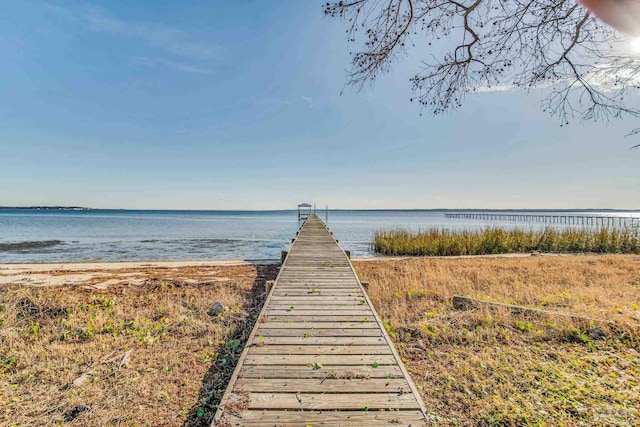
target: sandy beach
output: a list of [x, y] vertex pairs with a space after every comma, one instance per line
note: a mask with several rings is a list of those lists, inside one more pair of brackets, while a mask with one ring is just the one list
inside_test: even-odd
[[[150, 261], [128, 262], [92, 262], [70, 263], [0, 263], [0, 285], [21, 285], [37, 287], [56, 286], [77, 286], [96, 289], [104, 289], [111, 285], [128, 284], [139, 285], [152, 278], [162, 277], [168, 280], [179, 280], [186, 283], [221, 282], [231, 280], [220, 273], [219, 267], [270, 265], [279, 264], [279, 260], [272, 259], [256, 260], [231, 260], [189, 261]], [[530, 258], [532, 254], [503, 254], [496, 255], [452, 256], [445, 259]], [[400, 256], [357, 258], [353, 262], [379, 262], [408, 260], [416, 257]], [[582, 255], [551, 254], [535, 254], [543, 257], [584, 256]], [[439, 257], [421, 257], [421, 259], [435, 259]]]
[[101, 262], [34, 264], [25, 263], [19, 264], [0, 264], [0, 285], [24, 285], [36, 287], [57, 286], [76, 286], [97, 289], [104, 289], [108, 286], [122, 284], [141, 285], [147, 280], [160, 277], [164, 280], [177, 280], [187, 283], [216, 282], [224, 282], [232, 279], [220, 274], [220, 267], [231, 267], [265, 265], [276, 264], [276, 260], [249, 261], [243, 260], [223, 260], [219, 261], [165, 261], [131, 262]]

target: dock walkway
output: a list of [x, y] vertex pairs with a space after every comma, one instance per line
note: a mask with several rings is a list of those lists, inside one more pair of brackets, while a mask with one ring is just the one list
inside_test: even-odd
[[421, 426], [426, 424], [424, 405], [355, 273], [349, 259], [317, 215], [312, 215], [306, 220], [293, 243], [243, 352], [211, 425], [218, 426]]

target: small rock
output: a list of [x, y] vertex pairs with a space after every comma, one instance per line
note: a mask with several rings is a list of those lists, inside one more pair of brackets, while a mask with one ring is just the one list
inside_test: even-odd
[[423, 349], [415, 347], [408, 347], [404, 350], [408, 353], [413, 354], [424, 354], [425, 352]]
[[421, 339], [417, 339], [415, 342], [415, 346], [422, 349], [426, 348], [426, 347], [423, 340]]
[[594, 340], [605, 340], [607, 339], [607, 335], [603, 330], [598, 327], [591, 327], [587, 332], [588, 337]]
[[94, 375], [92, 371], [87, 371], [74, 380], [72, 384], [73, 387], [80, 387], [84, 385], [92, 379]]
[[90, 407], [87, 405], [77, 405], [76, 407], [71, 410], [66, 412], [64, 416], [64, 421], [69, 422], [74, 420], [80, 413], [85, 412], [90, 410]]
[[223, 304], [218, 301], [214, 303], [209, 311], [209, 315], [212, 316], [216, 316], [221, 313], [224, 312], [225, 308]]

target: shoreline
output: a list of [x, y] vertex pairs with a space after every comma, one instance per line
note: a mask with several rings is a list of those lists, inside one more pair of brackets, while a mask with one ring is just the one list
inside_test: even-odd
[[10, 270], [14, 269], [21, 270], [42, 270], [46, 269], [67, 270], [110, 270], [126, 268], [139, 268], [160, 267], [169, 268], [192, 267], [225, 266], [241, 266], [279, 263], [278, 259], [259, 259], [253, 260], [231, 259], [223, 260], [174, 260], [120, 261], [59, 262], [55, 263], [48, 262], [42, 263], [0, 263], [0, 271], [6, 269]]
[[[47, 262], [0, 262], [0, 268], [22, 268], [27, 269], [32, 267], [51, 268], [69, 268], [80, 269], [84, 267], [88, 269], [93, 268], [109, 269], [127, 267], [175, 267], [198, 266], [228, 266], [274, 264], [279, 264], [281, 260], [274, 258], [266, 258], [264, 259], [223, 259], [201, 260], [151, 260], [129, 261], [81, 261]], [[427, 255], [423, 256], [399, 255], [387, 255], [359, 257], [350, 257], [353, 262], [417, 259], [462, 259], [485, 258], [521, 258], [535, 256], [555, 257], [560, 256], [579, 256], [618, 255], [610, 253], [534, 253], [506, 253], [502, 254], [466, 255], [440, 256]]]
[[116, 285], [141, 285], [151, 279], [172, 280], [187, 283], [197, 283], [230, 282], [238, 270], [261, 265], [273, 265], [279, 263], [275, 260], [215, 260], [211, 261], [142, 261], [110, 262], [30, 263], [0, 263], [0, 286], [52, 287], [61, 286], [94, 288], [103, 289]]
[[[227, 270], [264, 265], [279, 266], [280, 261], [276, 259], [260, 259], [252, 260], [230, 259], [223, 260], [137, 261], [101, 262], [35, 263], [0, 263], [0, 286], [18, 286], [37, 287], [73, 286], [103, 289], [113, 285], [141, 285], [150, 279], [175, 280], [186, 283], [227, 282], [233, 280], [226, 276]], [[387, 256], [352, 258], [353, 263], [370, 263], [415, 260], [451, 260], [492, 259], [510, 259], [538, 257], [552, 258], [563, 257], [602, 256], [612, 256], [612, 254], [579, 253], [575, 254], [548, 254], [514, 253], [505, 254], [450, 256]]]

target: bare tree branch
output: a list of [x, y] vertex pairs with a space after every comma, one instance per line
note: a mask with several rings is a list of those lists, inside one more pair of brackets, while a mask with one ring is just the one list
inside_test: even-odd
[[358, 0], [360, 1], [327, 3], [324, 7], [325, 14], [346, 21], [348, 41], [359, 46], [359, 50], [352, 52], [352, 62], [347, 84], [360, 89], [390, 70], [397, 57], [407, 53], [407, 47], [425, 47], [428, 51], [433, 44], [445, 45], [447, 51], [441, 58], [423, 62], [422, 68], [411, 78], [413, 97], [427, 111], [438, 114], [460, 107], [467, 93], [502, 88], [547, 88], [549, 94], [542, 102], [542, 109], [559, 118], [563, 124], [576, 117], [593, 120], [640, 116], [640, 109], [625, 103], [627, 93], [640, 87], [640, 63], [637, 56], [625, 51], [622, 39], [613, 31], [599, 22], [574, 0]]

